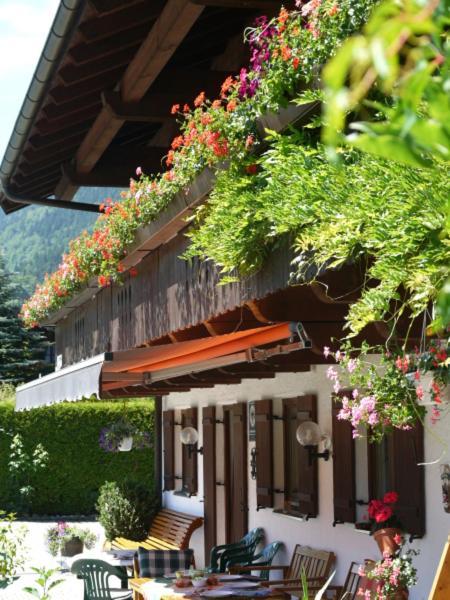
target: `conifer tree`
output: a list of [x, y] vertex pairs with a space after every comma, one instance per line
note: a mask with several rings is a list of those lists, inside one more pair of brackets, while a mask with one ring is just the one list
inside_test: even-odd
[[20, 305], [18, 298], [18, 289], [6, 269], [4, 260], [0, 251], [0, 383], [9, 383], [17, 385], [37, 377], [39, 373], [48, 372], [48, 366], [44, 362], [45, 354], [49, 343], [42, 331], [36, 330], [27, 330], [18, 316]]

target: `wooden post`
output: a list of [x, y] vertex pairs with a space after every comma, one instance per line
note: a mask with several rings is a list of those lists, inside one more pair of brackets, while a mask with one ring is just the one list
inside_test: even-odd
[[440, 562], [438, 567], [430, 594], [428, 600], [448, 600], [450, 597], [450, 536], [449, 536], [442, 553]]

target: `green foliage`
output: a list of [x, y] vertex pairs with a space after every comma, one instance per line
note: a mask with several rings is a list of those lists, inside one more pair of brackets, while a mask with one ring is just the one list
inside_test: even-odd
[[150, 490], [140, 482], [129, 480], [119, 483], [112, 481], [108, 481], [101, 487], [97, 505], [99, 516], [99, 521], [104, 528], [106, 539], [110, 541], [117, 537], [122, 537], [138, 541], [146, 539], [151, 521], [160, 507], [158, 495]]
[[[360, 262], [367, 268], [367, 280], [371, 282], [364, 289], [360, 300], [351, 306], [348, 316], [348, 323], [352, 333], [358, 333], [367, 323], [381, 319], [395, 319], [407, 308], [417, 317], [436, 296], [447, 277], [450, 254], [448, 234], [445, 227], [449, 187], [446, 168], [437, 164], [435, 170], [408, 168], [397, 163], [354, 151], [342, 153], [343, 166], [338, 168], [329, 163], [322, 148], [311, 145], [298, 133], [287, 136], [274, 136], [272, 146], [260, 159], [260, 173], [255, 176], [242, 175], [237, 169], [221, 173], [207, 207], [201, 208], [197, 214], [197, 228], [190, 232], [192, 243], [186, 255], [212, 260], [221, 267], [226, 276], [246, 275], [259, 268], [282, 236], [289, 236], [297, 252], [295, 263], [295, 280], [303, 282], [309, 280], [311, 272], [321, 268], [338, 268], [349, 261]], [[409, 295], [401, 294], [403, 288]]]
[[6, 513], [0, 509], [0, 583], [4, 582], [8, 583], [12, 581], [15, 576], [24, 565], [26, 548], [25, 545], [26, 528], [22, 527], [15, 529], [13, 527], [13, 523], [15, 519], [15, 515], [11, 513]]
[[42, 332], [26, 330], [18, 316], [20, 306], [17, 289], [5, 267], [3, 257], [0, 252], [0, 382], [15, 384], [32, 379], [37, 376], [39, 372], [46, 372], [48, 368], [43, 361], [48, 343]]
[[[410, 165], [433, 167], [437, 160], [450, 161], [450, 107], [449, 88], [450, 46], [448, 42], [448, 25], [450, 21], [449, 0], [433, 0], [426, 2], [415, 0], [385, 0], [374, 13], [364, 30], [364, 34], [350, 38], [324, 70], [326, 93], [324, 138], [333, 152], [335, 145], [344, 142], [374, 154]], [[341, 134], [345, 129], [347, 113], [358, 109], [375, 90], [382, 99], [375, 104], [365, 103], [379, 112], [376, 119], [350, 123], [350, 128], [357, 132], [346, 137]]]
[[35, 588], [30, 586], [23, 588], [25, 592], [30, 594], [39, 600], [51, 600], [50, 591], [62, 583], [63, 583], [64, 579], [57, 579], [55, 578], [60, 571], [59, 569], [49, 569], [45, 567], [38, 568], [34, 567], [31, 567], [32, 571], [37, 575]]
[[[121, 403], [94, 401], [83, 401], [75, 403], [64, 403], [22, 412], [15, 412], [12, 402], [0, 402], [0, 428], [20, 434], [24, 441], [24, 450], [28, 453], [45, 438], [45, 448], [48, 453], [48, 469], [31, 478], [31, 484], [36, 489], [30, 506], [34, 514], [93, 514], [99, 489], [105, 481], [114, 480], [120, 483], [130, 477], [143, 481], [151, 490], [153, 467], [153, 450], [149, 447], [135, 453], [106, 453], [99, 447], [98, 440], [101, 429], [110, 423], [122, 417], [124, 408]], [[17, 511], [19, 497], [9, 482], [8, 471], [10, 437], [0, 433], [0, 505], [8, 506]], [[127, 419], [137, 427], [151, 431], [153, 427], [153, 401], [147, 399], [127, 401]]]
[[36, 490], [33, 481], [36, 481], [38, 477], [42, 477], [44, 471], [48, 465], [49, 456], [43, 445], [39, 443], [33, 448], [25, 449], [25, 445], [21, 434], [17, 433], [12, 436], [8, 466], [12, 491], [17, 501], [17, 510], [21, 513], [26, 513], [30, 511], [34, 495]]

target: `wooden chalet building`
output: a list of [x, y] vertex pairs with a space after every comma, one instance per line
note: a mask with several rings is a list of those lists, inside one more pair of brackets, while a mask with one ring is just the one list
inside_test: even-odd
[[[148, 396], [157, 397], [156, 461], [164, 506], [205, 517], [205, 524], [191, 539], [199, 566], [214, 544], [237, 540], [252, 527], [262, 526], [268, 541], [283, 540], [285, 547], [278, 559], [286, 565], [296, 543], [334, 551], [337, 556], [337, 581], [342, 582], [350, 562], [378, 556], [374, 540], [354, 525], [363, 519], [368, 499], [394, 488], [400, 495], [400, 516], [422, 554], [417, 560], [420, 584], [410, 593], [413, 599], [426, 598], [448, 530], [448, 516], [443, 509], [438, 465], [425, 468], [417, 464], [438, 459], [441, 446], [430, 431], [396, 432], [385, 444], [368, 448], [365, 440], [353, 440], [350, 424], [337, 420], [323, 347], [342, 334], [345, 313], [361, 287], [363, 274], [354, 267], [324, 273], [314, 285], [290, 285], [291, 255], [288, 242], [277, 249], [258, 274], [233, 284], [218, 286], [219, 274], [213, 263], [180, 259], [187, 245], [186, 218], [206, 198], [214, 183], [214, 175], [207, 170], [153, 222], [140, 230], [123, 263], [127, 268], [138, 265], [138, 275], [100, 290], [94, 281], [43, 324], [54, 328], [59, 371], [18, 388], [17, 408], [27, 408], [97, 394], [102, 398]], [[3, 189], [0, 201], [6, 213], [34, 203], [66, 207], [80, 187], [126, 187], [138, 164], [146, 172], [157, 170], [177, 127], [168, 113], [173, 102], [190, 102], [200, 88], [214, 96], [226, 75], [237, 71], [247, 59], [241, 31], [261, 12], [275, 14], [281, 3], [268, 0], [66, 0], [59, 10], [1, 166]], [[297, 425], [306, 420], [316, 421], [332, 443], [332, 459], [309, 462], [307, 451], [295, 441]], [[279, 131], [314, 107], [306, 106], [267, 116], [261, 123]], [[181, 445], [179, 433], [184, 425], [197, 428], [202, 455]], [[375, 343], [386, 340], [384, 328], [372, 325], [365, 332], [365, 338]], [[437, 427], [440, 436], [449, 438], [450, 420], [445, 417]], [[103, 200], [97, 189], [92, 201]]]

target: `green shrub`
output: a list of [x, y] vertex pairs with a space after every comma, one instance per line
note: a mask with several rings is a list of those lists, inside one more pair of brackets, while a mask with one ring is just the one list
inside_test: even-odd
[[123, 537], [133, 540], [140, 541], [147, 537], [150, 524], [159, 508], [159, 499], [156, 493], [148, 489], [148, 487], [137, 481], [126, 481], [119, 484], [115, 482], [107, 482], [101, 487], [97, 505], [99, 516], [99, 521], [104, 528], [106, 539], [110, 541], [117, 537]]
[[[107, 453], [100, 448], [98, 440], [102, 428], [123, 417], [124, 413], [123, 403], [98, 401], [82, 401], [74, 403], [63, 403], [21, 412], [14, 412], [13, 402], [0, 402], [0, 429], [20, 434], [24, 442], [24, 451], [29, 452], [39, 443], [43, 443], [48, 454], [48, 468], [31, 482], [35, 489], [31, 508], [32, 514], [55, 515], [69, 515], [94, 514], [99, 489], [105, 481], [116, 481], [120, 483], [129, 478], [143, 482], [150, 491], [153, 487], [153, 448], [147, 448], [129, 452]], [[11, 438], [0, 431], [0, 505], [14, 512], [18, 511], [18, 498], [8, 471]], [[135, 426], [153, 433], [153, 401], [148, 399], [127, 401], [126, 417]]]

